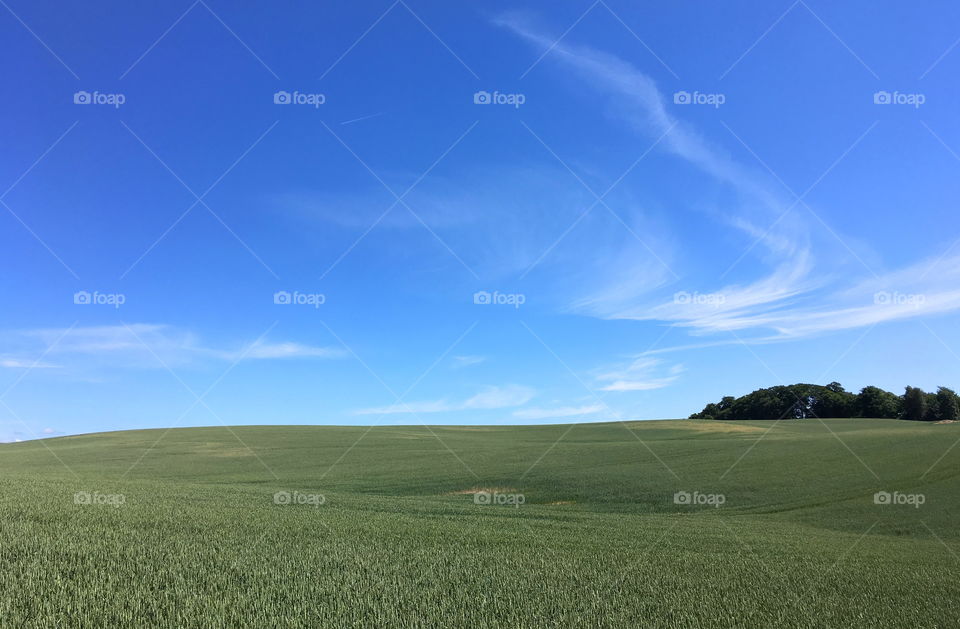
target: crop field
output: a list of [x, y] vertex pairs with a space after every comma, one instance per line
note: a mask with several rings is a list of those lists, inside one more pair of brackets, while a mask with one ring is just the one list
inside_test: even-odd
[[0, 621], [3, 627], [427, 627], [431, 626], [530, 627], [956, 627], [960, 621], [960, 447], [960, 425], [846, 419], [773, 422], [673, 421], [519, 427], [211, 427], [95, 434], [0, 445]]

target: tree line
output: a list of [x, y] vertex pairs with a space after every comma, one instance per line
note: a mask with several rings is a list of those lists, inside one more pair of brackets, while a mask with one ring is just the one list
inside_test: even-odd
[[846, 391], [840, 383], [833, 382], [825, 386], [810, 384], [783, 385], [760, 389], [741, 397], [725, 396], [718, 403], [708, 403], [701, 412], [692, 414], [689, 419], [742, 420], [825, 418], [888, 418], [918, 421], [960, 420], [960, 396], [949, 388], [939, 386], [936, 393], [928, 393], [919, 388], [907, 386], [903, 395], [897, 395], [874, 386], [868, 386], [855, 393]]

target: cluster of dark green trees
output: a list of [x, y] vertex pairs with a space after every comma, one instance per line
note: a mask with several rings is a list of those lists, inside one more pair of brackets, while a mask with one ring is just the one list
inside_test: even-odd
[[727, 396], [717, 403], [709, 403], [701, 412], [691, 415], [690, 419], [742, 420], [822, 418], [894, 418], [917, 421], [960, 420], [960, 397], [950, 388], [939, 387], [936, 393], [928, 393], [918, 388], [907, 386], [904, 395], [898, 395], [873, 386], [865, 387], [858, 393], [847, 392], [839, 383], [833, 382], [825, 386], [810, 384], [786, 385], [760, 389], [738, 398]]

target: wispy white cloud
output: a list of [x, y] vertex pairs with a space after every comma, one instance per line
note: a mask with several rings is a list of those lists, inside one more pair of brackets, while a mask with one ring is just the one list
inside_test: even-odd
[[497, 386], [487, 387], [464, 402], [463, 408], [468, 410], [477, 409], [494, 409], [522, 405], [534, 397], [535, 391], [531, 388], [519, 385], [509, 385], [501, 387]]
[[[712, 146], [689, 126], [670, 112], [665, 96], [650, 77], [622, 58], [588, 47], [557, 42], [514, 13], [495, 21], [541, 50], [551, 49], [544, 62], [556, 62], [606, 99], [613, 117], [644, 137], [664, 136], [659, 146], [711, 177], [730, 186], [738, 195], [737, 207], [720, 220], [760, 248], [750, 254], [759, 257], [769, 269], [762, 277], [738, 283], [707, 280], [708, 287], [688, 300], [667, 297], [658, 303], [651, 298], [651, 290], [661, 287], [667, 281], [653, 281], [641, 269], [634, 273], [628, 265], [613, 265], [601, 290], [574, 302], [574, 309], [600, 318], [666, 321], [697, 335], [743, 331], [746, 342], [772, 342], [893, 321], [960, 310], [960, 290], [956, 289], [960, 267], [960, 258], [938, 260], [936, 273], [929, 273], [933, 261], [925, 261], [891, 272], [876, 274], [867, 270], [867, 280], [848, 279], [857, 275], [840, 271], [837, 260], [848, 256], [830, 256], [831, 268], [818, 263], [814, 253], [838, 246], [835, 234], [824, 235], [820, 225], [789, 210], [794, 199], [781, 196], [778, 185], [766, 174], [743, 166], [724, 151]], [[621, 378], [606, 384], [605, 390], [641, 390], [665, 385], [658, 379]], [[889, 302], [874, 301], [876, 295], [887, 291], [891, 296]], [[865, 269], [858, 265], [855, 270], [863, 278]]]
[[745, 301], [734, 291], [727, 299], [722, 289], [713, 304], [671, 303], [623, 314], [623, 318], [666, 320], [699, 334], [729, 332], [760, 332], [759, 336], [738, 337], [730, 342], [757, 342], [762, 343], [805, 337], [822, 333], [858, 328], [887, 322], [948, 313], [960, 309], [960, 256], [938, 260], [936, 273], [927, 273], [934, 262], [927, 260], [898, 270], [855, 282], [846, 288], [838, 287], [817, 296], [816, 300], [808, 298], [785, 300], [779, 303]]
[[362, 409], [355, 411], [356, 415], [419, 414], [424, 413], [452, 412], [474, 410], [490, 410], [520, 406], [531, 400], [535, 396], [535, 391], [528, 387], [517, 385], [487, 387], [471, 397], [464, 400], [451, 402], [445, 399], [430, 401], [422, 401], [392, 404], [388, 406]]
[[[592, 196], [558, 163], [540, 160], [529, 162], [511, 161], [508, 167], [501, 164], [474, 164], [457, 170], [456, 177], [445, 177], [434, 171], [403, 198], [407, 206], [398, 203], [388, 212], [395, 200], [374, 182], [371, 190], [302, 191], [295, 194], [283, 193], [270, 200], [278, 212], [302, 225], [311, 239], [335, 239], [340, 230], [331, 230], [330, 225], [344, 227], [351, 237], [370, 229], [366, 238], [376, 239], [386, 232], [404, 232], [403, 239], [385, 238], [380, 240], [380, 254], [406, 260], [411, 253], [406, 239], [421, 237], [432, 240], [424, 225], [437, 232], [482, 278], [516, 276], [531, 266], [590, 202]], [[399, 194], [418, 178], [419, 173], [407, 173], [387, 180]], [[551, 261], [561, 257], [562, 252], [553, 251]], [[582, 255], [576, 261], [583, 267]]]
[[125, 325], [89, 326], [69, 329], [49, 328], [3, 332], [6, 344], [22, 347], [19, 353], [0, 357], [0, 367], [31, 367], [36, 359], [31, 357], [45, 354], [50, 361], [57, 361], [57, 366], [45, 359], [40, 365], [44, 367], [78, 365], [105, 367], [154, 368], [166, 365], [171, 367], [207, 361], [235, 361], [241, 358], [256, 360], [302, 358], [337, 358], [346, 355], [340, 348], [320, 347], [291, 342], [271, 342], [262, 340], [231, 348], [217, 348], [205, 343], [194, 333], [170, 325], [133, 323]]
[[676, 364], [664, 369], [664, 364], [661, 359], [641, 356], [624, 365], [620, 365], [596, 374], [595, 379], [601, 383], [599, 390], [613, 392], [642, 391], [664, 388], [668, 386], [678, 379], [683, 370], [683, 365]]
[[462, 368], [480, 364], [486, 361], [488, 357], [476, 355], [465, 355], [461, 356], [453, 356], [452, 368]]
[[7, 356], [4, 356], [0, 358], [0, 368], [23, 369], [40, 369], [59, 368], [59, 365], [48, 363], [47, 362]]
[[341, 348], [319, 347], [290, 342], [276, 343], [259, 342], [252, 345], [247, 349], [236, 352], [229, 353], [237, 358], [266, 359], [301, 358], [340, 358], [346, 356], [347, 352]]
[[742, 192], [761, 201], [767, 208], [786, 209], [783, 199], [773, 195], [767, 185], [758, 181], [754, 173], [744, 168], [723, 152], [711, 146], [687, 124], [678, 119], [669, 112], [666, 100], [653, 79], [628, 62], [614, 55], [584, 46], [569, 45], [536, 29], [521, 15], [514, 13], [499, 17], [495, 23], [510, 30], [535, 46], [539, 50], [551, 50], [545, 60], [557, 61], [565, 68], [573, 71], [579, 80], [607, 96], [614, 115], [627, 122], [637, 133], [654, 138], [664, 136], [661, 145], [672, 153], [686, 160], [716, 178], [732, 185]]
[[[538, 31], [517, 15], [508, 15], [498, 19], [498, 23], [543, 50], [550, 49], [548, 57], [570, 70], [585, 84], [607, 97], [614, 116], [644, 137], [661, 138], [660, 147], [714, 178], [731, 186], [740, 196], [737, 218], [725, 220], [761, 243], [774, 260], [772, 273], [743, 286], [730, 286], [727, 291], [739, 303], [746, 305], [778, 302], [811, 289], [815, 283], [808, 279], [814, 264], [806, 231], [783, 213], [790, 205], [780, 196], [770, 191], [769, 178], [741, 165], [723, 151], [710, 145], [687, 124], [670, 113], [663, 95], [651, 78], [629, 63], [613, 55], [587, 47], [556, 43], [554, 39]], [[651, 290], [662, 286], [672, 278], [663, 274], [650, 278], [651, 265], [621, 265], [611, 265], [612, 272], [600, 290], [575, 302], [575, 308], [592, 315], [607, 318], [636, 318], [637, 312], [650, 308], [646, 301]], [[764, 233], [743, 217], [748, 212], [768, 222], [781, 216], [779, 229]]]

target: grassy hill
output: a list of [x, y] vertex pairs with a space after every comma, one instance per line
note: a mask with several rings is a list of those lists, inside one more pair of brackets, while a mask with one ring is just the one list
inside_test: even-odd
[[[0, 618], [3, 626], [324, 626], [620, 626], [953, 627], [960, 598], [960, 482], [960, 446], [942, 457], [960, 436], [960, 424], [932, 425], [884, 419], [774, 422], [673, 421], [519, 427], [217, 427], [106, 433], [0, 445]], [[877, 491], [889, 492], [913, 504], [874, 504]], [[485, 504], [479, 491], [496, 492], [514, 504]], [[677, 504], [676, 493], [691, 496], [705, 504]]]

